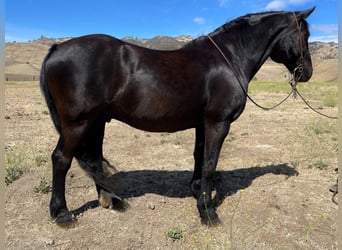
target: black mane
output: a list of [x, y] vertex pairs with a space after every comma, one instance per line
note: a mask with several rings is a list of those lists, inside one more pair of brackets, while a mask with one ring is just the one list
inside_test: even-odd
[[244, 24], [253, 25], [257, 24], [261, 22], [263, 18], [274, 15], [285, 13], [284, 11], [269, 11], [267, 12], [263, 12], [247, 14], [243, 16], [237, 18], [227, 22], [210, 33], [210, 35], [213, 35], [219, 32], [225, 31], [234, 27], [239, 26]]

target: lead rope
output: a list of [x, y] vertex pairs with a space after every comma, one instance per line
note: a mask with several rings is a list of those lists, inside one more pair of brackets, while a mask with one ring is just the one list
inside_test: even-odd
[[338, 117], [336, 116], [331, 116], [318, 111], [318, 110], [312, 107], [306, 100], [298, 91], [297, 89], [296, 92], [296, 96], [297, 94], [310, 109], [318, 114], [327, 118], [334, 119], [338, 119]]
[[309, 103], [300, 93], [297, 89], [297, 82], [295, 79], [295, 73], [297, 69], [301, 70], [301, 65], [295, 69], [293, 74], [289, 82], [292, 88], [292, 91], [294, 99], [296, 99], [298, 95], [302, 100], [310, 109], [318, 114], [327, 118], [334, 119], [338, 119], [338, 117], [336, 116], [331, 116], [318, 111], [318, 110], [312, 107]]
[[331, 119], [338, 119], [338, 117], [336, 116], [330, 116], [318, 111], [317, 109], [313, 108], [299, 92], [296, 87], [297, 83], [296, 79], [295, 81], [295, 76], [297, 72], [302, 73], [303, 69], [304, 60], [303, 49], [303, 43], [301, 31], [301, 23], [299, 24], [296, 14], [293, 11], [293, 15], [296, 22], [297, 27], [299, 44], [301, 55], [300, 59], [300, 63], [294, 70], [291, 78], [289, 83], [290, 83], [291, 86], [293, 91], [293, 95], [296, 100], [297, 94], [302, 100], [310, 109], [318, 114]]

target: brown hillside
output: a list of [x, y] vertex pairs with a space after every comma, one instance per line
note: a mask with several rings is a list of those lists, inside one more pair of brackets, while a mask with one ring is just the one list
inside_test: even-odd
[[[6, 80], [11, 81], [34, 80], [39, 79], [39, 73], [41, 64], [49, 48], [52, 44], [62, 42], [71, 38], [60, 38], [58, 39], [42, 37], [40, 39], [23, 43], [11, 42], [13, 43], [6, 43], [6, 53], [5, 68]], [[310, 44], [310, 49], [312, 56], [314, 71], [311, 81], [336, 81], [338, 73], [338, 44], [334, 43], [327, 43], [315, 42]], [[138, 39], [130, 37], [124, 38], [122, 39], [131, 43], [150, 48], [167, 50], [180, 48], [182, 46], [187, 42], [192, 41], [192, 37], [187, 36], [171, 37], [163, 36], [158, 36], [151, 39]], [[280, 64], [277, 64], [270, 60], [268, 60], [259, 71], [256, 75], [254, 79], [265, 81], [282, 81], [286, 80], [288, 76], [288, 72], [284, 66]]]

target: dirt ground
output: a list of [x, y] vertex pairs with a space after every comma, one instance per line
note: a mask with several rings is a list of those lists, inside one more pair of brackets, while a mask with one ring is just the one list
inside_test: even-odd
[[[222, 224], [212, 228], [201, 225], [195, 199], [191, 195], [189, 184], [193, 168], [194, 129], [171, 134], [164, 133], [156, 134], [140, 131], [116, 121], [107, 124], [104, 145], [104, 155], [120, 172], [109, 179], [120, 187], [118, 191], [125, 201], [126, 207], [120, 210], [97, 208], [87, 210], [79, 216], [75, 222], [62, 227], [55, 224], [50, 218], [48, 207], [51, 193], [38, 193], [34, 191], [44, 179], [51, 185], [51, 168], [50, 155], [56, 144], [57, 137], [39, 89], [37, 82], [6, 85], [5, 136], [7, 158], [14, 157], [27, 168], [22, 177], [5, 187], [5, 243], [7, 249], [337, 249], [337, 205], [332, 202], [329, 187], [336, 182], [337, 152], [337, 132], [332, 132], [337, 122], [319, 116], [311, 111], [299, 100], [289, 100], [274, 111], [263, 111], [249, 102], [242, 116], [232, 125], [231, 133], [223, 146], [218, 167], [216, 190], [225, 196], [217, 210]], [[76, 209], [98, 197], [93, 182], [74, 162], [67, 176], [66, 197], [69, 209]], [[252, 96], [258, 101], [266, 105], [280, 100], [285, 94], [256, 93]], [[322, 110], [332, 115], [337, 114], [337, 108], [326, 108]]]

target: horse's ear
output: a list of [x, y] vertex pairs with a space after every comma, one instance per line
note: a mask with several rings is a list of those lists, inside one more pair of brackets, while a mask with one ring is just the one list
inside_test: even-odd
[[306, 18], [315, 10], [316, 6], [313, 7], [307, 10], [299, 12], [296, 13], [298, 19], [304, 19]]

